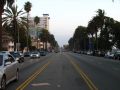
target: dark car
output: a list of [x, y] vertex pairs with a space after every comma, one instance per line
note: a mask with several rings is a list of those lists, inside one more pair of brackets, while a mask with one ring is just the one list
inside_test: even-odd
[[93, 52], [93, 56], [99, 56], [99, 51], [98, 50], [94, 50]]
[[40, 56], [46, 56], [46, 52], [44, 51], [40, 51]]
[[30, 52], [24, 52], [23, 56], [24, 54], [24, 57], [30, 57]]
[[24, 57], [21, 56], [19, 52], [10, 52], [11, 56], [12, 54], [14, 58], [20, 62], [18, 63], [24, 62]]
[[114, 59], [116, 59], [120, 60], [120, 51], [116, 51], [114, 55]]
[[105, 55], [105, 51], [100, 51], [99, 56], [104, 57]]

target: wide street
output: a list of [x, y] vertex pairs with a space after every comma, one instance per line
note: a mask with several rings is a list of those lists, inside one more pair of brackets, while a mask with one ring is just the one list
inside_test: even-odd
[[60, 53], [51, 53], [44, 57], [42, 57], [39, 59], [26, 59], [25, 62], [20, 65], [21, 70], [20, 70], [19, 74], [20, 78], [18, 82], [11, 82], [11, 83], [7, 85], [7, 90], [120, 90], [120, 61], [110, 59], [106, 59], [102, 57], [96, 57], [84, 55], [77, 54], [69, 52], [64, 52]]

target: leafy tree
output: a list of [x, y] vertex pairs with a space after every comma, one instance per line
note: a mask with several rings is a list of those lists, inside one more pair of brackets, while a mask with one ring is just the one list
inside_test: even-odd
[[[49, 34], [48, 30], [44, 29], [41, 30], [41, 35], [39, 35], [39, 37], [43, 43], [43, 44], [45, 44], [45, 47], [43, 47], [45, 50], [47, 50], [47, 42], [48, 42]], [[44, 46], [44, 45], [43, 46]]]
[[79, 50], [86, 50], [88, 46], [87, 47], [88, 43], [88, 35], [86, 27], [82, 26], [78, 26], [75, 31], [73, 36], [73, 40], [74, 46], [73, 44], [74, 48], [74, 49]]
[[2, 14], [4, 11], [4, 7], [7, 3], [7, 6], [12, 6], [12, 5], [14, 2], [14, 0], [0, 0], [0, 51], [2, 48]]
[[74, 43], [73, 38], [74, 37], [70, 38], [68, 42], [69, 46], [69, 49], [72, 50], [73, 50], [74, 46]]
[[[103, 51], [109, 50], [113, 47], [111, 46], [117, 46], [115, 47], [120, 48], [120, 22], [117, 21], [112, 18], [105, 16], [105, 11], [100, 9], [99, 10], [98, 8], [97, 13], [88, 23], [88, 24], [87, 28], [82, 26], [77, 27], [72, 38], [70, 38], [68, 44], [69, 42], [69, 46], [72, 51], [73, 47], [74, 49], [79, 50], [83, 50], [88, 49], [89, 41], [90, 40], [91, 40], [93, 45], [91, 46], [94, 46], [96, 50], [102, 50], [100, 51], [105, 50]], [[88, 35], [91, 35], [93, 39], [88, 39]], [[98, 33], [99, 31], [99, 35]]]
[[[20, 41], [21, 47], [20, 47], [22, 51], [26, 46], [27, 44], [26, 38], [27, 40], [26, 32], [26, 30], [27, 32], [26, 27], [22, 27], [21, 25], [20, 29], [20, 33], [19, 33], [21, 37], [20, 36]], [[31, 45], [31, 38], [29, 36], [28, 40], [28, 44]]]
[[118, 48], [120, 49], [120, 22], [116, 21], [113, 26], [112, 32], [114, 41], [114, 45]]
[[56, 41], [53, 34], [49, 34], [48, 39], [48, 41], [51, 45], [53, 49], [56, 45]]

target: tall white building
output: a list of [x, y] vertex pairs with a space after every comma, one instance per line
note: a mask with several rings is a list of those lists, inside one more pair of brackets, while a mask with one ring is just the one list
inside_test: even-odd
[[43, 14], [43, 17], [40, 17], [40, 22], [39, 27], [43, 28], [47, 30], [49, 30], [49, 18], [50, 20], [49, 14]]
[[[42, 18], [41, 16], [40, 19], [40, 24], [39, 22], [37, 26], [36, 27], [34, 21], [34, 17], [30, 17], [29, 20], [29, 35], [31, 36], [32, 40], [31, 39], [32, 43], [32, 46], [34, 46], [38, 48], [38, 49], [43, 48], [43, 42], [40, 42], [38, 39], [38, 35], [41, 31], [41, 29], [44, 29], [49, 30], [49, 18], [50, 20], [49, 14], [43, 14]], [[49, 49], [50, 46], [51, 45], [47, 45]], [[40, 45], [38, 45], [38, 40], [39, 42]], [[49, 44], [49, 43], [48, 42], [48, 44]]]

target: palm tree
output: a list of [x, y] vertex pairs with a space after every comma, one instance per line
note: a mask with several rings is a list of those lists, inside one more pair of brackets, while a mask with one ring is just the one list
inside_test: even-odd
[[35, 26], [36, 24], [37, 26], [40, 21], [40, 19], [37, 15], [34, 19]]
[[55, 43], [56, 42], [55, 38], [53, 34], [49, 34], [48, 37], [48, 41], [50, 44], [52, 48], [52, 49], [56, 46]]
[[[41, 30], [42, 34], [38, 37], [40, 37], [42, 42], [43, 42], [43, 49], [47, 50], [47, 43], [49, 36], [50, 35], [48, 30], [44, 29]], [[45, 46], [44, 48], [44, 44], [45, 42]]]
[[2, 48], [2, 14], [4, 11], [4, 7], [7, 3], [7, 6], [11, 6], [14, 2], [14, 0], [0, 0], [0, 51]]
[[101, 32], [102, 31], [104, 26], [105, 15], [105, 11], [100, 9], [98, 9], [97, 12], [97, 14], [95, 18], [97, 20], [95, 20], [97, 32], [96, 30], [96, 48], [98, 51], [98, 40], [97, 33], [99, 28]]
[[24, 8], [24, 9], [27, 13], [27, 51], [29, 46], [28, 45], [28, 40], [29, 34], [28, 36], [29, 28], [29, 18], [28, 20], [29, 16], [29, 13], [31, 10], [32, 5], [29, 1], [25, 3]]
[[96, 16], [98, 19], [98, 26], [101, 30], [102, 31], [104, 23], [105, 17], [105, 11], [100, 9], [97, 10], [97, 15]]
[[26, 25], [27, 19], [24, 17], [22, 16], [25, 14], [22, 10], [18, 11], [17, 8], [17, 6], [10, 6], [12, 7], [7, 7], [4, 11], [2, 20], [3, 26], [4, 28], [8, 27], [8, 26], [13, 28], [13, 32], [14, 42], [15, 47], [14, 48], [16, 51], [16, 42], [20, 43], [19, 42], [19, 29], [21, 26], [26, 27]]
[[[37, 15], [34, 19], [35, 26], [37, 26], [40, 21], [40, 19]], [[39, 37], [38, 33], [38, 29], [37, 32], [37, 49], [38, 47], [38, 35]]]

